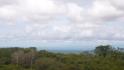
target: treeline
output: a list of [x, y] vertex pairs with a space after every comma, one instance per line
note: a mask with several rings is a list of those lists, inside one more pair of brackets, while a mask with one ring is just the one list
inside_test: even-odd
[[60, 53], [54, 53], [43, 50], [38, 51], [35, 47], [25, 48], [20, 48], [16, 47], [12, 48], [0, 48], [0, 70], [124, 70], [124, 53], [123, 48], [114, 48], [110, 45], [99, 45], [101, 46], [97, 46], [94, 50], [94, 52], [84, 52], [77, 54], [72, 53], [68, 54]]

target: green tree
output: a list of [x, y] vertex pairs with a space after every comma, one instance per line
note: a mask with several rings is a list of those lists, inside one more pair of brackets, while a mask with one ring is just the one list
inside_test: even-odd
[[100, 45], [96, 47], [95, 50], [96, 55], [106, 57], [109, 53], [110, 55], [113, 50], [113, 47], [112, 49], [111, 45]]

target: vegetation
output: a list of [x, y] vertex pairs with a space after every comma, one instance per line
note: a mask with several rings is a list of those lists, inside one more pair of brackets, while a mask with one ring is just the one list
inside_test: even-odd
[[17, 48], [19, 47], [11, 48], [0, 48], [0, 70], [124, 70], [124, 53], [121, 48], [120, 50], [119, 48], [117, 49], [111, 47], [113, 46], [107, 45], [100, 45], [95, 48], [94, 52], [88, 52], [76, 54], [72, 53], [68, 54], [60, 53], [54, 53], [43, 50], [37, 51], [38, 50], [34, 47], [26, 48]]

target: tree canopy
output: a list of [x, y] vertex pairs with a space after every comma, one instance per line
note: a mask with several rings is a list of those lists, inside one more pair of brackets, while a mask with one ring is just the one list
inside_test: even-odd
[[69, 54], [62, 53], [55, 53], [44, 50], [38, 50], [34, 47], [26, 48], [16, 48], [18, 47], [10, 48], [0, 48], [0, 70], [124, 70], [124, 52], [114, 48], [110, 45], [100, 45], [95, 48], [94, 53], [89, 51], [90, 52], [86, 52], [88, 53], [81, 51], [83, 52], [76, 54], [78, 53], [67, 53]]

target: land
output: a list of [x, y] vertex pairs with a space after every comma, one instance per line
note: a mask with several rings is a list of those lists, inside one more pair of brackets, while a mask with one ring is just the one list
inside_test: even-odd
[[34, 47], [24, 48], [15, 47], [7, 48], [0, 48], [0, 70], [124, 70], [124, 53], [123, 48], [114, 48], [110, 45], [99, 45], [92, 51], [94, 52], [87, 51], [83, 52], [83, 51], [79, 53], [60, 53], [58, 52], [56, 53], [44, 50], [36, 50], [38, 49]]

